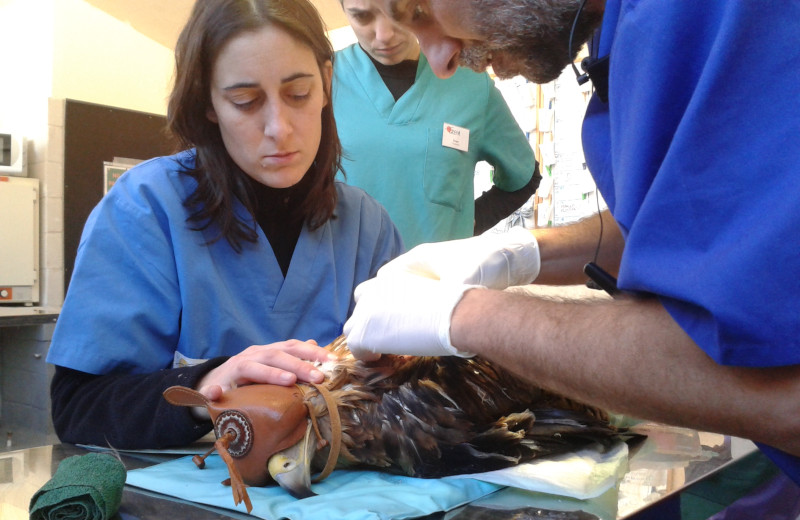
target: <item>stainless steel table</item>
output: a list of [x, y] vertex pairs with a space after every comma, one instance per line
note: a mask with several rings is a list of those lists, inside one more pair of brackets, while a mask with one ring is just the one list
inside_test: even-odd
[[[741, 473], [753, 467], [767, 467], [771, 466], [750, 441], [731, 437], [660, 425], [647, 425], [648, 438], [631, 447], [628, 470], [616, 488], [590, 500], [579, 500], [506, 488], [455, 510], [429, 515], [424, 519], [457, 520], [509, 520], [513, 519], [604, 520], [624, 519], [631, 520], [680, 518], [680, 499], [702, 486], [714, 492], [713, 481], [724, 477], [726, 472]], [[61, 460], [71, 455], [86, 454], [85, 450], [71, 445], [60, 444], [0, 453], [0, 517], [4, 520], [27, 520], [29, 501], [33, 494], [52, 477]], [[253, 518], [236, 512], [189, 503], [126, 486], [118, 518], [122, 520], [149, 519], [179, 519], [208, 520]], [[171, 455], [125, 452], [121, 457], [128, 469], [145, 467], [176, 457]], [[800, 487], [795, 490], [800, 497]]]
[[0, 305], [0, 327], [29, 326], [47, 324], [54, 324], [57, 320], [61, 308], [25, 306], [12, 306]]

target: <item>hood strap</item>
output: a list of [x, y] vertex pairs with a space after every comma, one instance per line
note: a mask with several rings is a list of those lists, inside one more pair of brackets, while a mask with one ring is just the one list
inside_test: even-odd
[[242, 477], [235, 464], [228, 450], [229, 445], [236, 437], [235, 433], [230, 432], [226, 432], [224, 436], [217, 439], [214, 444], [216, 450], [226, 465], [228, 469], [230, 477], [230, 483], [235, 506], [244, 501], [248, 514], [252, 509], [252, 504]]
[[[342, 427], [337, 405], [329, 390], [323, 384], [307, 383], [309, 385], [313, 386], [324, 400], [330, 419], [331, 437], [329, 454], [325, 466], [320, 474], [315, 477], [312, 482], [316, 483], [325, 479], [335, 469], [341, 448], [342, 431]], [[329, 443], [322, 435], [319, 429], [316, 415], [311, 404], [307, 403], [310, 418], [318, 440], [320, 448]], [[301, 385], [297, 385], [302, 389], [305, 396], [306, 394]]]

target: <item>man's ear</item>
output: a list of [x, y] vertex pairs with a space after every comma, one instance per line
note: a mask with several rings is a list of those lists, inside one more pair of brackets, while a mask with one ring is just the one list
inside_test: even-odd
[[209, 105], [209, 106], [206, 111], [206, 115], [207, 119], [216, 124], [218, 124], [218, 118], [216, 113], [212, 105]]
[[332, 76], [333, 72], [332, 67], [332, 62], [329, 60], [322, 65], [321, 70], [323, 84], [325, 93], [326, 93], [325, 100], [325, 107], [331, 100], [331, 92]]

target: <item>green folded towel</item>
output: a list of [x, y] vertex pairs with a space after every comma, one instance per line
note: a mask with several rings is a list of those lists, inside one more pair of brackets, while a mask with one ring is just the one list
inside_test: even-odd
[[54, 476], [32, 497], [29, 509], [30, 520], [53, 520], [57, 519], [70, 520], [108, 520], [116, 513], [120, 505], [123, 488], [126, 478], [125, 466], [116, 458], [108, 454], [100, 453], [88, 453], [90, 454], [69, 457], [60, 463]]

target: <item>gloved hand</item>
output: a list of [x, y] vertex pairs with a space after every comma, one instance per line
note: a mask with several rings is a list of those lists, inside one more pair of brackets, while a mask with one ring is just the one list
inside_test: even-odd
[[530, 231], [518, 226], [504, 233], [489, 231], [481, 235], [465, 239], [434, 243], [421, 244], [383, 266], [378, 272], [378, 276], [406, 272], [432, 279], [456, 283], [474, 284], [502, 290], [506, 287], [531, 283], [538, 276], [540, 267], [540, 255], [537, 240]]
[[458, 351], [450, 342], [450, 323], [453, 310], [466, 291], [473, 288], [484, 288], [479, 286], [442, 282], [402, 273], [391, 276], [378, 276], [359, 285], [354, 292], [356, 304], [353, 314], [343, 327], [350, 350], [356, 358], [374, 360], [381, 354], [397, 354], [430, 356], [453, 355], [468, 357], [474, 355]]

